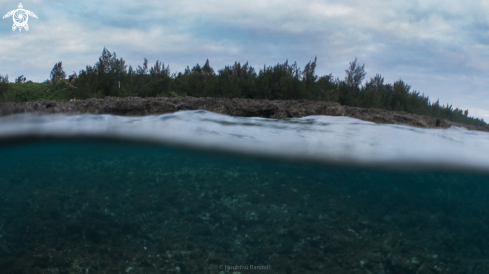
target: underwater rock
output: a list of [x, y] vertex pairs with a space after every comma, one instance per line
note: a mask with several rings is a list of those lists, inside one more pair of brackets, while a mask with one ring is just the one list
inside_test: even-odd
[[176, 98], [151, 98], [127, 97], [118, 99], [110, 97], [102, 99], [90, 99], [64, 103], [43, 100], [19, 103], [6, 103], [0, 104], [0, 116], [21, 113], [68, 113], [79, 114], [83, 113], [98, 114], [110, 114], [126, 116], [135, 116], [154, 115], [175, 112], [181, 110], [196, 110], [200, 109], [231, 116], [272, 118], [276, 119], [287, 118], [297, 118], [314, 115], [345, 116], [378, 123], [405, 125], [426, 128], [448, 128], [452, 126], [462, 127], [472, 130], [489, 131], [489, 125], [484, 127], [467, 125], [427, 116], [408, 113], [400, 111], [392, 111], [380, 109], [343, 106], [338, 103], [306, 100], [278, 100], [211, 98], [207, 97], [197, 98], [188, 96]]

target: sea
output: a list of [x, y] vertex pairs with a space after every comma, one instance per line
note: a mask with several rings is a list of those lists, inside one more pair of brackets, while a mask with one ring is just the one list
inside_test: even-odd
[[315, 116], [287, 119], [270, 119], [254, 117], [234, 117], [198, 110], [139, 117], [80, 114], [19, 114], [0, 117], [0, 273], [207, 273], [211, 274], [272, 273], [489, 273], [489, 133], [462, 128], [432, 129], [369, 122], [347, 117]]

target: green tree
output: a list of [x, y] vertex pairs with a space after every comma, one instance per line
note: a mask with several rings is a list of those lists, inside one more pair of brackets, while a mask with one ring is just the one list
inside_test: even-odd
[[259, 91], [257, 98], [276, 100], [297, 99], [304, 98], [305, 92], [305, 88], [300, 78], [302, 73], [296, 62], [289, 66], [288, 60], [283, 64], [278, 64], [273, 67], [266, 67], [262, 70], [260, 70], [257, 79], [257, 90]]
[[256, 91], [256, 81], [257, 75], [254, 69], [250, 66], [248, 62], [242, 65], [238, 62], [236, 62], [231, 66], [225, 66], [225, 68], [218, 71], [218, 83], [217, 87], [216, 96], [231, 98], [254, 98], [257, 96]]
[[27, 78], [23, 76], [25, 75], [20, 75], [22, 76], [18, 76], [15, 81], [15, 83], [25, 83], [26, 79]]
[[64, 80], [66, 78], [66, 74], [63, 69], [62, 65], [62, 61], [58, 61], [60, 62], [56, 63], [51, 71], [50, 76], [50, 80], [53, 81], [57, 76], [60, 80]]
[[8, 93], [9, 89], [9, 80], [8, 75], [2, 76], [1, 74], [0, 77], [0, 98], [2, 101], [6, 101], [6, 94]]
[[309, 98], [310, 99], [317, 98], [319, 95], [317, 89], [316, 91], [316, 86], [318, 78], [319, 77], [315, 74], [315, 70], [317, 65], [317, 57], [315, 57], [314, 61], [310, 61], [304, 68], [302, 72], [302, 79], [305, 86], [305, 90]]
[[346, 72], [345, 81], [346, 83], [351, 89], [356, 88], [359, 86], [365, 77], [366, 73], [364, 70], [364, 64], [360, 67], [357, 63], [357, 58], [352, 62], [350, 62], [350, 67], [346, 70], [344, 71]]

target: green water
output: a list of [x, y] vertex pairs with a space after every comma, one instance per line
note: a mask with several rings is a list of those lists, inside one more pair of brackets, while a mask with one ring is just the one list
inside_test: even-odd
[[[0, 269], [5, 273], [234, 273], [249, 273], [489, 273], [489, 174], [468, 172], [395, 170], [326, 165], [257, 158], [111, 140], [91, 141], [74, 139], [34, 141], [4, 144], [0, 149]], [[262, 268], [254, 271], [251, 266]]]

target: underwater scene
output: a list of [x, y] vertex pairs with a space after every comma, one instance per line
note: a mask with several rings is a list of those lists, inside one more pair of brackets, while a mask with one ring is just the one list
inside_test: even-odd
[[456, 128], [428, 129], [397, 125], [383, 125], [345, 117], [313, 116], [284, 120], [231, 117], [200, 110], [144, 117], [125, 117], [109, 115], [11, 115], [0, 118], [0, 273], [372, 273], [489, 273], [489, 133]]

